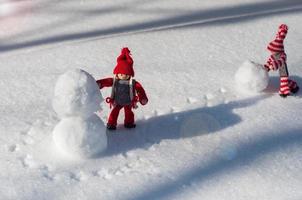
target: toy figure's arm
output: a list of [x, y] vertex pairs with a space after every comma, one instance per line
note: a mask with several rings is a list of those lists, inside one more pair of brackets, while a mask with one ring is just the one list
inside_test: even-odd
[[265, 69], [269, 72], [271, 67], [270, 66], [270, 65], [267, 61], [267, 63], [263, 65]]
[[104, 78], [106, 79], [101, 79], [96, 81], [100, 89], [102, 89], [104, 87], [111, 87], [113, 84], [113, 78]]
[[146, 105], [148, 103], [148, 99], [144, 89], [140, 83], [136, 81], [135, 84], [135, 89], [138, 95], [140, 103], [143, 105]]
[[266, 63], [265, 65], [264, 63], [264, 67], [268, 70], [267, 71], [273, 70], [277, 70], [274, 68], [273, 61], [272, 57], [269, 57]]
[[286, 54], [284, 53], [282, 53], [279, 59], [275, 59], [275, 58], [272, 54], [269, 58], [266, 64], [265, 63], [265, 67], [266, 67], [272, 70], [278, 70], [281, 66], [285, 65], [286, 61]]
[[281, 54], [279, 59], [275, 59], [272, 55], [271, 57], [272, 69], [275, 70], [279, 69], [281, 67], [286, 64], [286, 55], [287, 54], [283, 53]]

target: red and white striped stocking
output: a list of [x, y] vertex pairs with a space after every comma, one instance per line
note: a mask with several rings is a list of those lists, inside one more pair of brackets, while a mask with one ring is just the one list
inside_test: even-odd
[[283, 76], [285, 77], [280, 77], [280, 85], [279, 94], [288, 95], [290, 93], [289, 80], [287, 76]]

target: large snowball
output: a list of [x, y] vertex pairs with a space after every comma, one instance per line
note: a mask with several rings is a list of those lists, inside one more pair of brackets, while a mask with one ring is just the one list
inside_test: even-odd
[[61, 150], [63, 154], [67, 154], [75, 158], [89, 158], [97, 155], [102, 152], [107, 148], [107, 143], [106, 130], [104, 124], [97, 115], [93, 114], [92, 116], [87, 119], [80, 117], [71, 117], [62, 119], [56, 126], [53, 131], [53, 138], [54, 142], [59, 150]]
[[84, 71], [79, 69], [77, 69], [68, 71], [60, 76], [57, 81], [55, 87], [53, 103], [53, 107], [56, 112], [61, 118], [66, 117], [75, 116], [79, 116], [88, 117], [99, 109], [100, 109], [100, 103], [103, 99], [95, 79], [88, 73]]
[[268, 73], [264, 68], [262, 65], [249, 61], [245, 61], [239, 68], [236, 73], [235, 76], [236, 88], [242, 92], [249, 93], [258, 93], [264, 90], [268, 86], [269, 78]]

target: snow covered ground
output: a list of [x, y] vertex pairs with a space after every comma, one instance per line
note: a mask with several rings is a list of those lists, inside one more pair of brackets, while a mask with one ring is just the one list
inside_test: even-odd
[[[184, 1], [168, 0], [157, 1], [137, 0], [72, 0], [21, 0], [0, 0], [0, 7], [0, 176], [0, 199], [40, 200], [99, 199], [129, 200], [162, 199], [248, 200], [261, 199], [284, 200], [302, 200], [302, 137], [301, 92], [284, 100], [278, 96], [278, 72], [270, 72], [269, 87], [261, 94], [249, 96], [238, 93], [234, 86], [234, 75], [240, 65], [247, 60], [264, 63], [268, 55], [266, 45], [273, 39], [280, 23], [287, 23], [290, 29], [285, 42], [290, 74], [302, 86], [301, 56], [302, 42], [302, 0], [296, 0], [188, 0]], [[59, 119], [51, 107], [55, 84], [58, 76], [70, 69], [80, 68], [90, 73], [97, 79], [111, 76], [120, 49], [127, 45], [132, 52], [137, 80], [143, 84], [149, 98], [149, 104], [136, 110], [137, 129], [128, 131], [121, 127], [117, 131], [107, 133], [108, 149], [103, 155], [87, 160], [76, 160], [67, 158], [56, 149], [52, 140], [52, 132]], [[109, 109], [106, 104], [102, 103], [103, 110], [97, 113], [105, 124]], [[111, 89], [102, 89], [103, 98], [109, 95]]]

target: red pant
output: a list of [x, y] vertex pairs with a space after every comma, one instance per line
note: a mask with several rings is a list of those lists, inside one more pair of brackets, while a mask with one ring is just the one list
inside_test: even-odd
[[134, 113], [132, 111], [132, 105], [123, 106], [119, 105], [116, 105], [112, 110], [109, 117], [108, 122], [108, 124], [116, 126], [117, 125], [117, 121], [119, 113], [122, 108], [124, 108], [125, 114], [124, 124], [134, 124]]

